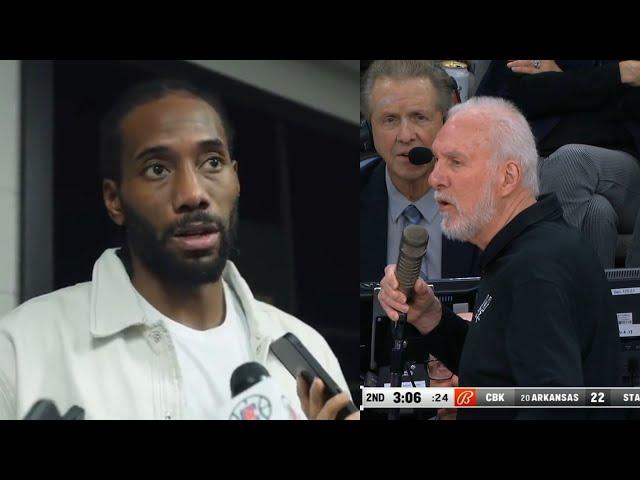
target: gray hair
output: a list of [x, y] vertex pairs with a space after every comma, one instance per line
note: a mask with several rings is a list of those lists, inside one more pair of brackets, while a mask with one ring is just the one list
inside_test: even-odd
[[371, 112], [371, 92], [375, 81], [381, 78], [389, 78], [398, 80], [416, 78], [428, 78], [437, 92], [436, 106], [445, 118], [452, 104], [452, 86], [450, 77], [438, 64], [436, 60], [374, 60], [363, 76], [361, 88], [361, 109], [365, 119], [370, 120]]
[[511, 159], [519, 163], [522, 169], [523, 178], [522, 184], [532, 195], [537, 196], [539, 192], [538, 173], [538, 155], [535, 139], [528, 123], [524, 116], [514, 104], [504, 99], [495, 97], [473, 97], [467, 101], [450, 109], [448, 116], [449, 120], [459, 113], [484, 113], [491, 116], [492, 121], [488, 123], [490, 134], [495, 150], [493, 161], [495, 167]]

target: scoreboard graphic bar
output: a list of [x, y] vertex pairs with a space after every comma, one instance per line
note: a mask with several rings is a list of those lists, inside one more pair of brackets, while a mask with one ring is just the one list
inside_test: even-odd
[[363, 396], [361, 409], [376, 408], [569, 408], [640, 408], [640, 388], [622, 388], [618, 387], [606, 388], [469, 388], [405, 388], [361, 387]]

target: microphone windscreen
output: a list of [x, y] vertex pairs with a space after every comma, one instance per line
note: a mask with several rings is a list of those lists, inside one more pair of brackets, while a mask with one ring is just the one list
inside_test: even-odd
[[269, 376], [269, 374], [265, 367], [256, 362], [248, 362], [236, 368], [232, 374], [230, 381], [231, 395], [235, 396], [259, 382], [264, 378]]
[[417, 225], [409, 225], [404, 229], [401, 241], [398, 262], [396, 269], [396, 277], [399, 283], [399, 288], [409, 299], [412, 296], [413, 288], [419, 276], [422, 260], [426, 252], [429, 237], [426, 229]]
[[429, 148], [425, 147], [416, 147], [411, 149], [408, 154], [410, 163], [414, 165], [424, 165], [430, 162], [433, 158], [433, 153]]

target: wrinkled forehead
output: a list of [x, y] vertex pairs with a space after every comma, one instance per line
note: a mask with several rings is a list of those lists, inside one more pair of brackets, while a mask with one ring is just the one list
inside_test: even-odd
[[371, 94], [371, 110], [374, 111], [410, 106], [419, 108], [432, 109], [436, 108], [436, 92], [431, 81], [427, 78], [416, 78], [396, 79], [388, 77], [380, 77], [374, 82]]
[[469, 154], [490, 148], [492, 144], [492, 138], [490, 124], [490, 120], [486, 115], [479, 113], [469, 113], [463, 112], [447, 120], [433, 142], [432, 149], [437, 155], [445, 155], [451, 151], [463, 151]]

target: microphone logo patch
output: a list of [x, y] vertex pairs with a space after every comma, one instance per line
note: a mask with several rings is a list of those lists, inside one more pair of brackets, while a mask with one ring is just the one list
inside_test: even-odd
[[262, 395], [252, 395], [240, 401], [234, 408], [229, 418], [231, 420], [268, 420], [272, 417], [273, 409], [270, 400], [266, 397]]

